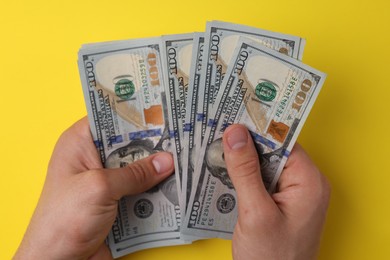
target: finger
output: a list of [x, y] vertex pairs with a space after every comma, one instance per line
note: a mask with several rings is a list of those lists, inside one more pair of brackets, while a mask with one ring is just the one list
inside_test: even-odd
[[112, 169], [105, 169], [104, 172], [107, 175], [109, 187], [114, 199], [118, 200], [122, 197], [128, 195], [134, 195], [145, 191], [151, 188], [166, 178], [173, 172], [174, 168], [173, 160], [171, 154], [165, 152], [161, 152], [150, 156], [141, 160], [139, 160], [122, 168]]
[[89, 126], [88, 120], [85, 116], [65, 131], [58, 140], [52, 155], [49, 165], [49, 173], [55, 173], [58, 177], [61, 176], [67, 177], [70, 175], [76, 174], [91, 169], [102, 168], [101, 162], [96, 147], [93, 142]]
[[330, 187], [329, 183], [323, 174], [319, 170], [302, 147], [297, 143], [293, 148], [278, 182], [278, 191], [272, 196], [279, 205], [283, 205], [283, 202], [288, 201], [288, 205], [297, 208], [313, 208], [304, 204], [309, 204], [327, 205], [330, 197]]
[[231, 179], [237, 193], [239, 206], [242, 209], [249, 209], [256, 205], [261, 207], [270, 202], [270, 197], [265, 188], [261, 177], [260, 166], [258, 155], [252, 140], [246, 127], [239, 125], [232, 125], [226, 129], [223, 137], [224, 155], [228, 173]]
[[293, 148], [284, 168], [283, 172], [279, 180], [279, 190], [283, 190], [289, 187], [296, 185], [301, 185], [309, 187], [318, 188], [312, 186], [315, 184], [320, 184], [322, 181], [322, 175], [314, 163], [309, 156], [301, 146], [297, 142]]

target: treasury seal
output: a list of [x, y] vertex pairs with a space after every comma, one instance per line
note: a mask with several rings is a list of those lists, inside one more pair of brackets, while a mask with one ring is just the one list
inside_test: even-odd
[[153, 212], [153, 205], [151, 201], [146, 199], [141, 199], [137, 201], [134, 206], [134, 212], [137, 217], [142, 218], [146, 218], [150, 217]]
[[124, 100], [130, 100], [133, 95], [135, 92], [135, 86], [133, 81], [133, 77], [130, 75], [121, 75], [123, 76], [119, 76], [113, 79], [113, 82], [115, 86], [115, 94], [120, 98]]
[[230, 213], [234, 208], [236, 204], [235, 198], [231, 194], [227, 193], [225, 193], [220, 196], [217, 201], [217, 208], [220, 213], [225, 214]]
[[259, 100], [260, 99], [262, 101], [270, 101], [274, 100], [277, 94], [277, 90], [274, 85], [274, 84], [268, 81], [263, 81], [256, 86], [255, 93]]

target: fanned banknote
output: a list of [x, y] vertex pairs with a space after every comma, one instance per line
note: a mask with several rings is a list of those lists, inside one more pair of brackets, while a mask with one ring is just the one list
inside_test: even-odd
[[194, 33], [193, 45], [191, 61], [189, 82], [186, 103], [184, 129], [183, 151], [182, 162], [183, 177], [185, 180], [182, 185], [183, 189], [183, 203], [185, 210], [190, 196], [192, 184], [192, 178], [194, 169], [195, 157], [198, 149], [195, 145], [195, 126], [198, 96], [201, 65], [204, 43], [204, 33]]
[[246, 37], [258, 42], [267, 47], [294, 58], [298, 59], [302, 58], [305, 40], [299, 37], [264, 30], [252, 27], [241, 25], [217, 21], [213, 21], [206, 24], [204, 57], [202, 65], [200, 85], [199, 95], [197, 109], [197, 125], [195, 134], [196, 146], [202, 145], [210, 110], [214, 103], [220, 88], [221, 83], [223, 79], [235, 48], [239, 37]]
[[224, 131], [229, 125], [237, 123], [244, 124], [251, 133], [259, 154], [262, 173], [265, 186], [270, 192], [274, 189], [277, 181], [292, 148], [325, 79], [325, 74], [307, 66], [296, 60], [267, 48], [262, 45], [247, 38], [240, 38], [233, 54], [232, 59], [217, 97], [205, 136], [205, 141], [200, 153], [202, 165], [198, 164], [195, 170], [197, 178], [194, 183], [186, 217], [182, 227], [182, 233], [190, 235], [204, 237], [217, 237], [230, 238], [237, 220], [237, 197], [232, 183], [228, 175], [223, 155], [222, 136]]
[[[168, 127], [167, 109], [164, 88], [164, 82], [161, 61], [161, 52], [162, 46], [160, 38], [145, 39], [89, 45], [82, 48], [79, 53], [79, 69], [93, 138], [103, 163], [106, 168], [124, 167], [128, 164], [159, 151], [171, 151]], [[108, 243], [114, 258], [139, 250], [158, 246], [183, 244], [180, 235], [180, 228], [181, 216], [178, 193], [179, 188], [174, 175], [155, 187], [144, 193], [135, 196], [122, 198], [119, 203], [118, 214], [108, 238]]]
[[163, 62], [163, 68], [165, 80], [165, 92], [167, 96], [167, 107], [169, 119], [169, 131], [173, 147], [172, 149], [175, 165], [175, 171], [177, 176], [179, 176], [181, 190], [180, 201], [182, 216], [184, 216], [185, 210], [185, 205], [186, 187], [182, 186], [187, 182], [187, 178], [183, 174], [182, 158], [184, 146], [183, 128], [186, 112], [186, 97], [188, 89], [194, 34], [189, 34], [169, 35], [161, 37], [163, 46], [162, 52]]

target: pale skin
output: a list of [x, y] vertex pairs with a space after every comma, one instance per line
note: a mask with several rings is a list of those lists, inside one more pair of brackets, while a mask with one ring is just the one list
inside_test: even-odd
[[[84, 118], [65, 131], [58, 141], [49, 164], [46, 180], [40, 199], [22, 242], [15, 255], [14, 259], [113, 259], [104, 241], [115, 219], [119, 199], [126, 195], [134, 195], [149, 189], [170, 175], [174, 169], [172, 156], [168, 153], [158, 153], [119, 169], [103, 169], [89, 130], [88, 119]], [[289, 158], [278, 184], [278, 191], [271, 196], [266, 192], [260, 176], [260, 167], [254, 146], [245, 127], [238, 125], [233, 125], [226, 130], [224, 137], [224, 150], [228, 171], [238, 195], [239, 218], [234, 232], [232, 246], [233, 258], [237, 260], [266, 259], [315, 259], [319, 244], [328, 204], [330, 191], [329, 184], [300, 146], [296, 145]]]
[[233, 125], [226, 130], [223, 138], [225, 159], [230, 177], [237, 192], [239, 217], [234, 231], [232, 245], [233, 256], [234, 260], [263, 259], [287, 260], [292, 259], [315, 259], [319, 247], [322, 229], [324, 224], [330, 196], [330, 187], [328, 182], [299, 144], [295, 145], [289, 157], [279, 180], [277, 192], [271, 196], [266, 191], [259, 174], [260, 167], [255, 148], [245, 127], [238, 125]]

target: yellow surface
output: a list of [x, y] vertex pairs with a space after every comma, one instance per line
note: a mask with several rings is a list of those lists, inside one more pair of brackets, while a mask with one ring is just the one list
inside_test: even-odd
[[[390, 74], [389, 28], [390, 24], [390, 3], [386, 0], [364, 1], [360, 0], [294, 1], [287, 0], [269, 1], [229, 1], [165, 1], [159, 0], [137, 1], [126, 0], [120, 1], [55, 1], [1, 0], [0, 5], [0, 174], [0, 259], [11, 259], [23, 235], [38, 199], [44, 180], [48, 161], [55, 143], [61, 132], [86, 113], [76, 61], [79, 47], [84, 43], [154, 36], [204, 30], [206, 20], [221, 20], [254, 26], [269, 30], [298, 35], [307, 39], [303, 62], [329, 74], [326, 82], [298, 140], [307, 150], [332, 183], [333, 190], [330, 208], [319, 259], [390, 259], [390, 171], [388, 166], [390, 139], [390, 84], [388, 79]], [[191, 245], [148, 250], [131, 255], [125, 259], [230, 259], [231, 241], [211, 240], [195, 243]]]

